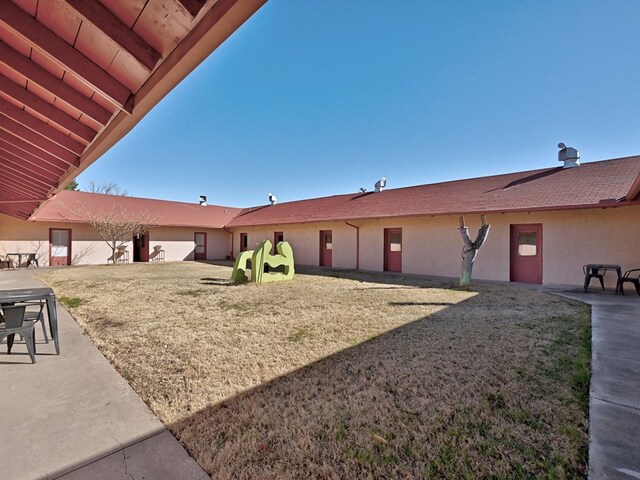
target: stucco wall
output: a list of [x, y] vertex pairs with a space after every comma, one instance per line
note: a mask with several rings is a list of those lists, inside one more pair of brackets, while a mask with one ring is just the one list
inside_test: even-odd
[[[620, 264], [623, 269], [640, 268], [640, 254], [635, 240], [640, 237], [640, 206], [616, 208], [503, 214], [489, 214], [491, 230], [487, 241], [479, 253], [474, 268], [473, 277], [479, 279], [510, 281], [510, 225], [515, 224], [528, 224], [541, 223], [543, 227], [543, 283], [580, 285], [583, 281], [582, 264], [597, 262]], [[383, 267], [384, 228], [402, 228], [403, 238], [402, 252], [403, 272], [457, 277], [460, 272], [462, 241], [458, 233], [458, 216], [400, 218], [350, 222], [360, 227], [360, 269], [381, 271]], [[247, 232], [249, 250], [264, 238], [273, 241], [274, 231], [284, 231], [284, 237], [293, 247], [296, 263], [306, 265], [319, 265], [319, 230], [333, 230], [333, 267], [356, 268], [356, 230], [342, 222], [295, 225], [283, 225], [234, 229], [234, 255], [239, 252], [240, 232]], [[474, 239], [480, 223], [479, 215], [465, 217]], [[615, 274], [606, 276], [607, 286], [615, 286]]]
[[230, 255], [230, 234], [222, 230], [214, 229], [206, 229], [175, 227], [160, 227], [149, 230], [149, 248], [152, 253], [154, 245], [161, 245], [163, 250], [165, 250], [165, 261], [194, 260], [194, 247], [195, 249], [194, 236], [195, 232], [203, 232], [207, 234], [207, 260], [217, 260], [224, 259]]
[[248, 250], [253, 249], [261, 241], [267, 239], [274, 243], [274, 232], [279, 231], [284, 232], [284, 240], [290, 243], [294, 252], [294, 259], [297, 264], [308, 265], [319, 265], [320, 243], [319, 230], [332, 230], [333, 238], [332, 262], [334, 267], [341, 268], [356, 268], [356, 229], [347, 225], [343, 222], [332, 222], [334, 223], [290, 225], [279, 225], [266, 227], [234, 228], [233, 248], [234, 256], [237, 256], [240, 251], [240, 233], [248, 233]]
[[[51, 228], [71, 229], [72, 245], [72, 264], [105, 264], [111, 256], [111, 250], [90, 225], [73, 223], [48, 223], [24, 221], [0, 214], [0, 254], [15, 252], [37, 252], [40, 265], [45, 266], [49, 264], [49, 232]], [[149, 239], [150, 258], [153, 258], [153, 245], [161, 245], [165, 253], [165, 261], [193, 260], [194, 245], [194, 235], [195, 231], [207, 233], [207, 259], [214, 260], [223, 259], [230, 255], [230, 234], [220, 229], [205, 229], [178, 227], [160, 227], [150, 230]], [[133, 261], [133, 242], [126, 243], [130, 261]]]

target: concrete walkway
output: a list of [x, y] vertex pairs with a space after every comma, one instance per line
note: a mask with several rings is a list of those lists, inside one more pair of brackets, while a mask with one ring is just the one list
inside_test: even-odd
[[[84, 479], [101, 480], [162, 479], [201, 480], [209, 478], [102, 355], [63, 307], [58, 304], [61, 355], [55, 355], [53, 343], [45, 344], [40, 327], [36, 326], [37, 350], [36, 365], [31, 364], [23, 343], [17, 340], [11, 355], [6, 355], [6, 342], [2, 344], [0, 359], [0, 449], [2, 453], [1, 478], [16, 480], [50, 479], [61, 478], [67, 480]], [[23, 288], [42, 286], [29, 270], [4, 271], [0, 271], [0, 289]]]
[[603, 292], [592, 287], [587, 294], [580, 290], [554, 293], [592, 305], [592, 373], [590, 393], [590, 407], [589, 478], [596, 480], [607, 479], [640, 479], [640, 298], [633, 289], [627, 289], [627, 296], [615, 295], [609, 291]]

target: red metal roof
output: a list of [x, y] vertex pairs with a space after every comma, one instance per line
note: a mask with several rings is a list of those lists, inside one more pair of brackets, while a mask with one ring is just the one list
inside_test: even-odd
[[560, 167], [402, 188], [359, 194], [350, 194], [283, 203], [245, 209], [226, 226], [233, 227], [379, 218], [493, 212], [555, 210], [640, 204], [635, 198], [634, 189], [640, 177], [640, 156], [587, 163], [580, 166], [566, 169]]
[[117, 214], [125, 212], [129, 219], [140, 215], [153, 220], [154, 224], [160, 226], [170, 226], [212, 228], [223, 228], [242, 209], [220, 206], [202, 206], [198, 204], [149, 199], [125, 196], [107, 195], [63, 190], [46, 202], [30, 219], [39, 222], [61, 222], [86, 223], [89, 215], [96, 219], [105, 212]]
[[45, 0], [0, 0], [0, 172], [0, 213], [27, 219], [41, 202], [62, 188], [97, 159], [127, 133], [173, 88], [255, 12], [267, 0]]

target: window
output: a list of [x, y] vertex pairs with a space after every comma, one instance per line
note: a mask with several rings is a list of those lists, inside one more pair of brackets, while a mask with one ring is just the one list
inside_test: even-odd
[[332, 250], [332, 232], [330, 231], [328, 232], [326, 232], [324, 237], [325, 245], [325, 249], [328, 250]]
[[397, 233], [393, 232], [395, 233], [390, 233], [389, 238], [390, 251], [393, 252], [401, 252], [401, 233]]
[[68, 257], [68, 249], [69, 235], [68, 230], [51, 230], [51, 255], [55, 257]]
[[518, 256], [537, 256], [537, 251], [536, 232], [518, 232]]

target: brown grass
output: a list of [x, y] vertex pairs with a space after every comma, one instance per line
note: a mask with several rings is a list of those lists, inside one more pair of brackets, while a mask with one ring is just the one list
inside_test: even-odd
[[178, 263], [80, 267], [42, 272], [41, 277], [68, 299], [74, 317], [110, 361], [213, 478], [568, 478], [586, 475], [589, 312], [585, 307], [553, 296], [509, 286], [481, 285], [469, 290], [416, 277], [336, 272], [328, 276], [298, 274], [292, 282], [262, 285], [230, 285], [228, 267], [182, 261]]

